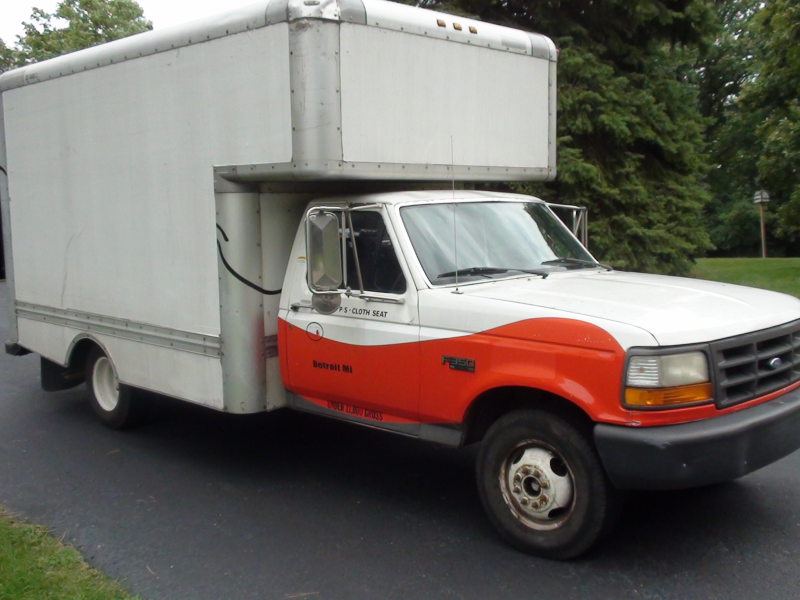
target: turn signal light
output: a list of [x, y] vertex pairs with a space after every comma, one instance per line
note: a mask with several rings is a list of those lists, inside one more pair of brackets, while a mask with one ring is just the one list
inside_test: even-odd
[[714, 397], [711, 383], [703, 383], [677, 387], [657, 389], [625, 388], [625, 403], [630, 406], [655, 407], [662, 407], [693, 403], [710, 400]]
[[437, 20], [437, 25], [440, 27], [446, 27], [446, 24], [444, 20]]
[[462, 30], [462, 26], [459, 24], [458, 23], [454, 23], [453, 26], [456, 30], [460, 31]]

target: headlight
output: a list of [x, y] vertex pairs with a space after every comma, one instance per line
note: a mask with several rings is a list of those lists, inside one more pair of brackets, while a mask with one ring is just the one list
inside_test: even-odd
[[709, 376], [708, 362], [704, 352], [687, 352], [679, 354], [634, 356], [630, 358], [626, 375], [625, 403], [632, 406], [659, 407], [699, 402], [712, 399], [713, 392]]

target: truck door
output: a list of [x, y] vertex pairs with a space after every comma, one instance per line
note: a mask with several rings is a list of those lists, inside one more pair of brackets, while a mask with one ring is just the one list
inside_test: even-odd
[[[299, 265], [295, 270], [285, 333], [289, 389], [299, 396], [297, 408], [327, 412], [334, 411], [345, 417], [411, 433], [418, 421], [419, 384], [419, 329], [417, 295], [403, 260], [398, 256], [396, 239], [390, 223], [380, 208], [352, 211], [346, 220], [342, 215], [346, 280], [355, 293], [341, 295], [341, 304], [333, 314], [325, 315], [311, 308], [312, 294], [308, 284], [306, 270]], [[363, 285], [364, 293], [362, 298], [359, 288]]]

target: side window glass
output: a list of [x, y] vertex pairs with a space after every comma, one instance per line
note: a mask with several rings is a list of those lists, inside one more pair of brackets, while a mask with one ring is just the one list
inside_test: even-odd
[[347, 238], [347, 284], [353, 289], [358, 289], [358, 277], [354, 255], [354, 244], [357, 252], [364, 290], [368, 291], [397, 294], [406, 292], [406, 282], [383, 219], [380, 213], [369, 211], [355, 211], [351, 212], [353, 230]]

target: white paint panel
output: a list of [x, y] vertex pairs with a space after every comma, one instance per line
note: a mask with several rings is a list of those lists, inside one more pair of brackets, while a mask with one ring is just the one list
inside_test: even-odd
[[7, 143], [17, 298], [21, 301], [118, 317], [197, 333], [220, 334], [213, 181], [213, 165], [278, 162], [291, 160], [291, 137], [287, 24], [280, 24], [4, 92], [3, 96]]
[[[206, 356], [104, 335], [92, 336], [103, 345], [116, 368], [121, 382], [221, 410], [223, 406], [222, 395], [222, 373], [219, 358]], [[67, 353], [74, 339], [81, 334], [74, 329], [43, 322], [19, 318], [20, 343], [27, 348], [35, 348], [38, 353], [55, 362], [65, 364], [67, 360]]]
[[[285, 194], [269, 193], [260, 195], [262, 263], [264, 288], [271, 290], [281, 289], [286, 276], [287, 267], [291, 262], [292, 247], [310, 195], [306, 194]], [[277, 320], [281, 294], [262, 297], [264, 320], [264, 335], [268, 336], [277, 335]], [[270, 384], [268, 371], [267, 376], [268, 396]]]
[[549, 64], [547, 60], [378, 28], [341, 23], [341, 42], [342, 140], [345, 161], [451, 164], [451, 134], [454, 146], [452, 160], [455, 165], [548, 168]]
[[[421, 334], [423, 340], [444, 339], [481, 332], [529, 319], [546, 318], [570, 319], [595, 325], [610, 334], [624, 350], [634, 346], [657, 346], [657, 341], [649, 332], [635, 325], [606, 319], [593, 315], [584, 315], [567, 312], [552, 307], [536, 305], [535, 300], [542, 283], [555, 278], [551, 276], [544, 280], [537, 277], [529, 280], [523, 278], [476, 285], [464, 285], [460, 287], [461, 294], [453, 294], [453, 289], [449, 288], [420, 291], [419, 295]], [[527, 296], [530, 300], [524, 303], [511, 302], [492, 297], [501, 290], [513, 290], [519, 294]]]

